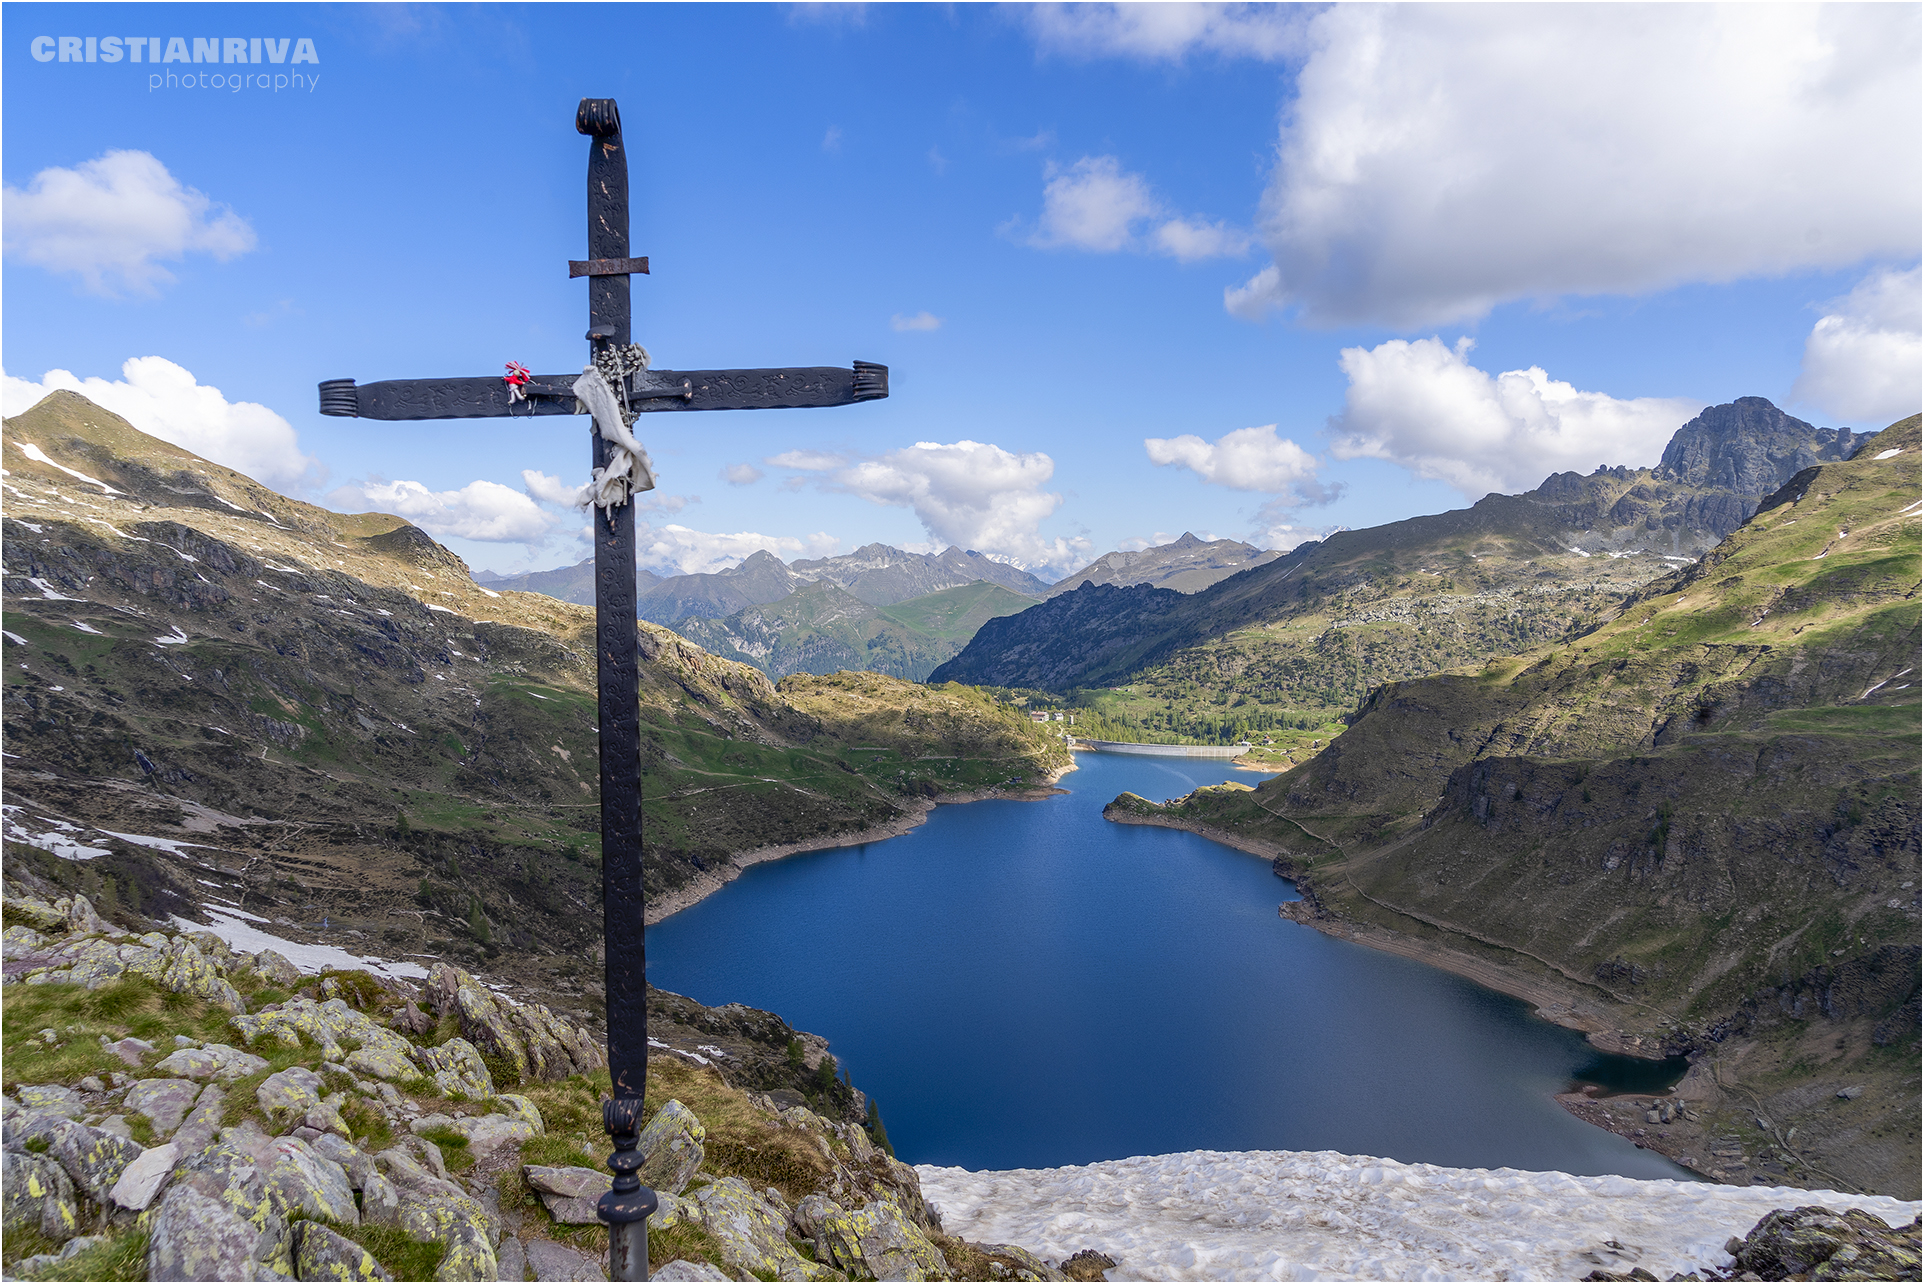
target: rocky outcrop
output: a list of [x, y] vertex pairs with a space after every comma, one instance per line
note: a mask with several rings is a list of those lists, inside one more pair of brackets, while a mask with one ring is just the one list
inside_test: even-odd
[[797, 1208], [795, 1221], [814, 1239], [818, 1260], [829, 1262], [845, 1272], [891, 1281], [922, 1281], [948, 1278], [950, 1267], [943, 1255], [894, 1200], [878, 1199], [848, 1211], [826, 1198], [813, 1196]]
[[477, 1049], [510, 1065], [516, 1078], [559, 1080], [575, 1074], [587, 1074], [607, 1063], [605, 1049], [584, 1030], [537, 1004], [524, 1004], [490, 991], [466, 972], [438, 963], [431, 972], [425, 989], [438, 1015], [457, 1014], [463, 1035]]
[[[599, 1279], [595, 1256], [563, 1242], [562, 1228], [593, 1226], [611, 1175], [597, 1166], [522, 1164], [524, 1156], [572, 1154], [600, 1135], [589, 1084], [543, 1082], [537, 1073], [573, 1063], [588, 1034], [453, 969], [439, 970], [423, 990], [366, 975], [329, 974], [249, 1014], [190, 1009], [193, 1033], [141, 1044], [133, 1065], [115, 1051], [126, 1031], [91, 1016], [84, 982], [31, 981], [86, 941], [184, 956], [183, 943], [66, 926], [72, 907], [31, 910], [46, 929], [9, 924], [22, 955], [7, 979], [52, 988], [32, 993], [37, 1003], [71, 997], [75, 1020], [47, 1027], [9, 1052], [9, 1069], [62, 1064], [72, 1041], [110, 1068], [69, 1083], [24, 1083], [0, 1102], [5, 1228], [56, 1243], [58, 1252], [6, 1265], [9, 1276], [103, 1250], [124, 1254], [143, 1244], [148, 1279], [492, 1280], [504, 1274]], [[665, 1059], [650, 1077], [700, 1076], [702, 1097], [669, 1097], [641, 1128], [642, 1176], [659, 1192], [652, 1230], [691, 1229], [700, 1254], [657, 1273], [661, 1279], [947, 1279], [955, 1275], [915, 1172], [878, 1148], [858, 1123], [827, 1118], [789, 1100], [730, 1086], [767, 1056], [819, 1086], [834, 1065], [823, 1042], [753, 1008], [710, 1009], [658, 992], [650, 997], [676, 1014], [658, 1029], [705, 1050]], [[261, 994], [260, 958], [219, 950], [194, 936], [187, 941], [238, 994]], [[394, 1232], [434, 1247], [432, 1260], [383, 1261]], [[1016, 1279], [1055, 1279], [1013, 1250], [1002, 1256]], [[557, 1148], [543, 1112], [563, 1112], [573, 1136]], [[513, 1076], [520, 1048], [526, 1092], [501, 1092], [495, 1075]], [[516, 1169], [530, 1199], [507, 1201], [504, 1175]], [[689, 1108], [720, 1092], [732, 1101], [718, 1116]], [[831, 1111], [861, 1100], [844, 1084], [836, 1097], [816, 1096]], [[726, 1169], [736, 1162], [772, 1167], [755, 1181]], [[817, 1261], [797, 1252], [791, 1236], [819, 1245]], [[420, 1023], [409, 1009], [416, 1000], [442, 1020]], [[245, 1049], [206, 1038], [224, 1026]]]
[[1754, 1273], [1757, 1280], [1776, 1281], [1795, 1279], [1822, 1281], [1856, 1280], [1903, 1281], [1919, 1279], [1921, 1268], [1921, 1225], [1917, 1218], [1907, 1227], [1894, 1229], [1872, 1214], [1855, 1208], [1840, 1214], [1816, 1205], [1775, 1211], [1760, 1221], [1744, 1239], [1726, 1246], [1733, 1255], [1733, 1273]]

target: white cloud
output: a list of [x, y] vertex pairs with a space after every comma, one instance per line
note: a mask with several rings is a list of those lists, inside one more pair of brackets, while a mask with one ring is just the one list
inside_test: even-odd
[[537, 501], [564, 506], [575, 506], [581, 494], [582, 486], [565, 484], [560, 478], [547, 475], [538, 470], [524, 469], [522, 475], [527, 493]]
[[942, 320], [925, 310], [913, 315], [895, 314], [891, 319], [892, 329], [898, 332], [931, 331], [941, 328]]
[[1265, 505], [1259, 512], [1256, 525], [1248, 540], [1262, 549], [1288, 552], [1308, 542], [1323, 540], [1340, 531], [1350, 529], [1342, 525], [1333, 525], [1314, 527], [1297, 524], [1287, 506]]
[[821, 145], [823, 151], [833, 153], [840, 152], [842, 143], [842, 131], [840, 127], [832, 125], [826, 129]]
[[843, 466], [847, 461], [845, 456], [830, 453], [799, 449], [766, 458], [764, 462], [774, 467], [814, 472], [828, 471]]
[[1275, 262], [1225, 297], [1226, 307], [1245, 316], [1287, 307], [1312, 324], [1379, 323], [1409, 328], [1480, 316], [1504, 301], [1590, 293], [1627, 294], [1918, 253], [1920, 221], [1920, 9], [1915, 5], [1334, 5], [1311, 19], [1311, 53], [1283, 119], [1279, 154], [1262, 233]]
[[950, 443], [924, 442], [871, 459], [858, 461], [836, 472], [828, 484], [876, 503], [910, 508], [936, 542], [979, 551], [1023, 566], [1073, 568], [1090, 547], [1087, 539], [1042, 538], [1038, 528], [1062, 503], [1061, 495], [1042, 490], [1053, 474], [1054, 463], [1046, 453], [1011, 453], [998, 445], [967, 440]]
[[1162, 208], [1142, 176], [1122, 171], [1115, 156], [1083, 157], [1065, 171], [1056, 172], [1045, 185], [1041, 222], [1030, 243], [1045, 248], [1070, 247], [1099, 252], [1116, 252], [1126, 247], [1132, 240], [1132, 223], [1156, 216]]
[[1422, 477], [1446, 481], [1473, 501], [1492, 491], [1517, 492], [1533, 488], [1554, 471], [1590, 472], [1597, 464], [1654, 465], [1674, 431], [1702, 409], [1702, 402], [1678, 398], [1617, 399], [1602, 393], [1581, 391], [1535, 367], [1491, 375], [1470, 365], [1471, 339], [1461, 338], [1453, 349], [1434, 337], [1415, 341], [1392, 340], [1368, 350], [1360, 347], [1341, 350], [1340, 365], [1349, 380], [1343, 413], [1332, 419], [1333, 453], [1341, 458], [1371, 457], [1400, 463]]
[[1827, 314], [1817, 322], [1806, 342], [1802, 370], [1792, 396], [1832, 417], [1883, 425], [1921, 409], [1921, 271], [1916, 266], [1907, 272], [1884, 270], [1869, 275], [1845, 298], [1833, 301]]
[[131, 423], [135, 428], [283, 491], [318, 481], [326, 473], [318, 461], [300, 451], [296, 432], [287, 420], [261, 403], [228, 401], [217, 387], [199, 385], [192, 372], [160, 356], [145, 356], [123, 362], [121, 381], [110, 381], [96, 376], [80, 379], [67, 370], [48, 370], [39, 382], [0, 374], [5, 393], [0, 405], [6, 415], [16, 415], [58, 388], [76, 392]]
[[1299, 54], [1304, 47], [1305, 7], [1291, 5], [1130, 3], [1126, 4], [1040, 4], [1023, 11], [1038, 43], [1047, 50], [1075, 57], [1119, 55], [1151, 59], [1178, 59], [1195, 49], [1228, 56], [1279, 59]]
[[223, 262], [253, 249], [257, 238], [248, 223], [225, 206], [180, 183], [156, 157], [142, 150], [112, 150], [73, 169], [52, 166], [36, 174], [25, 189], [4, 188], [4, 233], [6, 254], [56, 273], [75, 273], [91, 292], [112, 295], [123, 289], [151, 295], [175, 277], [157, 261], [179, 261], [190, 253], [206, 253]]
[[[1041, 248], [1072, 248], [1098, 253], [1113, 253], [1126, 250], [1160, 253], [1187, 262], [1216, 257], [1233, 257], [1246, 253], [1253, 241], [1249, 235], [1220, 221], [1173, 217], [1142, 175], [1123, 171], [1116, 156], [1083, 157], [1066, 170], [1048, 166], [1039, 225], [1027, 237], [1028, 244]], [[1139, 232], [1138, 224], [1155, 225]]]
[[379, 511], [398, 515], [432, 535], [491, 542], [536, 542], [546, 539], [563, 521], [540, 508], [529, 495], [499, 483], [479, 479], [457, 490], [436, 492], [419, 482], [406, 480], [390, 482], [377, 478], [342, 485], [327, 496], [328, 504], [340, 511]]
[[1321, 498], [1321, 488], [1315, 484], [1317, 460], [1292, 440], [1277, 438], [1276, 424], [1234, 430], [1211, 443], [1191, 433], [1170, 439], [1145, 439], [1144, 446], [1151, 461], [1159, 466], [1178, 465], [1196, 472], [1204, 481], [1236, 490], [1301, 495], [1307, 491]]
[[841, 542], [823, 531], [804, 537], [770, 536], [755, 532], [711, 533], [696, 531], [677, 524], [650, 526], [644, 524], [637, 532], [638, 560], [642, 565], [663, 575], [711, 573], [735, 566], [751, 554], [763, 550], [790, 560], [800, 557], [825, 557], [834, 553]]
[[1233, 228], [1220, 221], [1209, 223], [1179, 218], [1166, 221], [1154, 231], [1154, 242], [1158, 250], [1185, 263], [1219, 257], [1236, 257], [1247, 253], [1253, 241], [1249, 233]]
[[762, 470], [749, 463], [727, 464], [720, 472], [720, 477], [731, 485], [742, 486], [750, 485], [762, 479], [765, 475]]

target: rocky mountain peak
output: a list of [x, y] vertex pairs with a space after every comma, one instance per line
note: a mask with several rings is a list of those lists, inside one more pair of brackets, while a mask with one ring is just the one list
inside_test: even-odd
[[1693, 486], [1715, 487], [1755, 498], [1770, 493], [1790, 475], [1818, 463], [1847, 459], [1862, 436], [1847, 428], [1821, 429], [1787, 414], [1763, 397], [1742, 397], [1731, 403], [1708, 407], [1676, 432], [1664, 452], [1657, 470], [1658, 476]]

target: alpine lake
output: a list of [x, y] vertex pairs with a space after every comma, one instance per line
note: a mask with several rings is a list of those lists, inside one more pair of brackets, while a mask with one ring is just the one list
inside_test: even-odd
[[1587, 1082], [1609, 1092], [1662, 1092], [1684, 1073], [1682, 1059], [1659, 1063], [1600, 1053], [1577, 1034], [1536, 1018], [1525, 1003], [1437, 969], [1331, 938], [1278, 916], [1278, 903], [1298, 896], [1262, 859], [1180, 830], [1105, 822], [1101, 809], [1125, 789], [1157, 800], [1228, 779], [1257, 782], [1225, 761], [1080, 752], [1052, 799], [942, 805], [906, 836], [760, 863], [705, 900], [647, 929], [650, 982], [710, 1005], [744, 1002], [825, 1037], [854, 1084], [874, 1097], [900, 1159], [975, 1169], [1042, 1168], [1192, 1150], [1321, 1150], [1451, 1166], [1691, 1179], [1695, 1174], [1567, 1114], [1552, 1096]]

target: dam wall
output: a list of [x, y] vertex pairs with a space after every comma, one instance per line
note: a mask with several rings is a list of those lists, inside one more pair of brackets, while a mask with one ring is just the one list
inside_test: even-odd
[[1212, 759], [1232, 759], [1242, 757], [1252, 746], [1247, 742], [1228, 745], [1174, 745], [1145, 743], [1113, 742], [1075, 738], [1072, 748], [1099, 752]]

